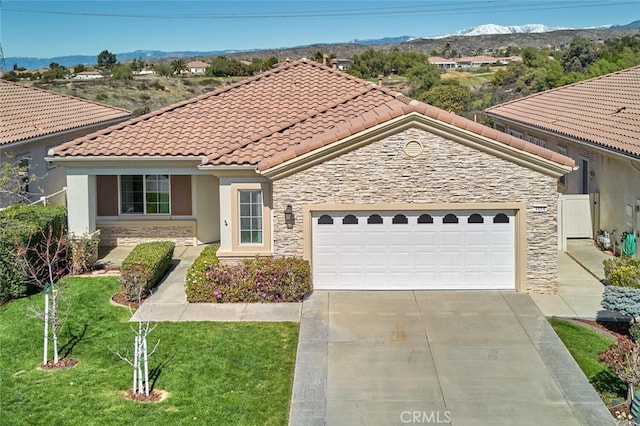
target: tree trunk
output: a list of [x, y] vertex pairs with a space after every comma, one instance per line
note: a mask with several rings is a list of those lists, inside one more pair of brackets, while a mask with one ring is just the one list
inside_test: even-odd
[[138, 383], [138, 379], [137, 375], [138, 371], [138, 362], [139, 364], [138, 355], [138, 341], [139, 337], [135, 335], [134, 344], [134, 352], [133, 373], [133, 393], [136, 394], [138, 393], [138, 387], [137, 389]]
[[45, 290], [45, 299], [44, 303], [45, 303], [43, 319], [44, 321], [44, 336], [43, 349], [44, 347], [43, 356], [43, 365], [47, 365], [48, 351], [48, 342], [49, 320], [49, 294], [47, 290]]
[[147, 341], [145, 336], [143, 339], [143, 356], [144, 370], [144, 374], [145, 396], [149, 396], [148, 372], [148, 360]]
[[631, 407], [632, 401], [634, 397], [634, 386], [632, 383], [628, 383], [628, 389], [627, 400], [626, 402], [628, 407]]
[[53, 285], [52, 285], [51, 289], [52, 293], [52, 308], [51, 310], [52, 328], [53, 348], [54, 364], [57, 364], [59, 361], [58, 338], [59, 330], [58, 305], [57, 291]]

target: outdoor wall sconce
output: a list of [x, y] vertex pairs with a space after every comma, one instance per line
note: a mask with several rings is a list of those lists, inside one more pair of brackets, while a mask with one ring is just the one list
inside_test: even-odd
[[286, 224], [288, 229], [292, 229], [295, 222], [295, 216], [294, 216], [292, 207], [289, 203], [284, 211], [285, 220], [285, 224]]

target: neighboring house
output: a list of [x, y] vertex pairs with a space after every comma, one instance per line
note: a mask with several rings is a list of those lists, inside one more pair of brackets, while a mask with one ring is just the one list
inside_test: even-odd
[[187, 63], [186, 66], [187, 69], [190, 74], [199, 75], [204, 75], [209, 64], [205, 62], [201, 61], [193, 61]]
[[445, 58], [433, 56], [428, 58], [429, 63], [437, 66], [441, 70], [464, 68], [478, 68], [484, 65], [505, 65], [511, 62], [517, 61], [521, 61], [521, 57], [517, 56], [505, 57], [477, 56], [454, 58]]
[[96, 71], [83, 71], [85, 72], [80, 72], [75, 74], [74, 79], [81, 80], [86, 80], [103, 79], [104, 77], [100, 72]]
[[[45, 160], [48, 150], [56, 146], [131, 117], [131, 113], [122, 109], [102, 105], [89, 101], [11, 82], [0, 80], [0, 161], [9, 161], [10, 157], [29, 168], [27, 175], [35, 176], [35, 180], [28, 183], [25, 189], [32, 201], [36, 201], [41, 196], [51, 195], [65, 187], [65, 171], [55, 164]], [[16, 200], [0, 199], [0, 207], [4, 207]]]
[[557, 286], [556, 180], [573, 169], [574, 160], [307, 59], [286, 62], [267, 72], [78, 139], [56, 148], [51, 160], [66, 167], [69, 198], [68, 212], [71, 231], [79, 233], [100, 229], [103, 243], [127, 245], [167, 238], [180, 244], [221, 243], [217, 254], [223, 262], [260, 255], [301, 256], [310, 261], [315, 289], [503, 289], [553, 293]]
[[449, 58], [437, 57], [433, 56], [428, 58], [428, 62], [431, 64], [436, 65], [440, 70], [453, 69], [457, 68], [458, 66], [456, 61], [455, 58]]
[[476, 68], [480, 67], [484, 65], [494, 65], [500, 62], [501, 58], [499, 58], [488, 56], [473, 56], [471, 57], [466, 57], [456, 58], [455, 60], [459, 68]]
[[[591, 202], [586, 207], [585, 217], [592, 222], [588, 230], [603, 228], [609, 231], [617, 230], [616, 239], [624, 232], [632, 232], [639, 237], [640, 227], [640, 66], [536, 94], [490, 108], [485, 112], [494, 119], [496, 129], [510, 134], [574, 159], [580, 169], [558, 179], [559, 191], [566, 194], [591, 194]], [[568, 220], [576, 222], [575, 216]]]

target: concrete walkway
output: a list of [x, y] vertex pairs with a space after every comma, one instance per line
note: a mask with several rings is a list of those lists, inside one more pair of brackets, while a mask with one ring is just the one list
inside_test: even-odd
[[329, 292], [315, 291], [303, 304], [301, 325], [289, 425], [398, 425], [410, 423], [444, 423], [458, 425], [614, 425], [611, 415], [529, 295], [510, 292], [447, 292], [443, 291], [349, 292]]
[[612, 257], [595, 248], [592, 240], [586, 239], [568, 240], [568, 253], [558, 252], [558, 295], [529, 294], [545, 316], [552, 317], [574, 318], [606, 320], [614, 320], [623, 318], [620, 314], [602, 309], [601, 304], [604, 287], [601, 281], [604, 277], [603, 266], [603, 260]]

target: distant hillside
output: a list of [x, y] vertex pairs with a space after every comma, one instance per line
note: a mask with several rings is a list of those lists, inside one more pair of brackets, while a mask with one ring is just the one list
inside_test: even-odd
[[637, 20], [625, 25], [614, 25], [609, 28], [616, 29], [636, 29], [640, 28], [640, 20]]
[[356, 54], [360, 54], [368, 49], [373, 48], [377, 50], [390, 51], [397, 49], [401, 51], [414, 51], [429, 54], [434, 51], [442, 52], [447, 44], [462, 56], [469, 56], [477, 54], [496, 52], [509, 46], [522, 48], [528, 46], [539, 48], [546, 47], [561, 49], [568, 46], [575, 37], [582, 37], [595, 42], [620, 37], [633, 35], [639, 33], [638, 29], [609, 29], [599, 28], [597, 29], [563, 30], [544, 33], [493, 34], [474, 36], [453, 36], [433, 39], [425, 38], [414, 39], [407, 42], [372, 46], [352, 43], [346, 44], [321, 44], [285, 49], [278, 49], [233, 53], [226, 55], [238, 59], [250, 59], [254, 57], [265, 59], [273, 56], [281, 60], [292, 58], [311, 57], [318, 51], [334, 55], [339, 58], [349, 58]]
[[[202, 52], [198, 51], [185, 51], [171, 52], [147, 50], [116, 54], [119, 61], [126, 61], [141, 57], [148, 62], [161, 61], [168, 58], [202, 59], [206, 60], [220, 55], [249, 60], [256, 58], [266, 59], [273, 56], [281, 60], [288, 58], [312, 57], [318, 51], [334, 55], [339, 58], [349, 58], [370, 48], [388, 51], [395, 49], [403, 51], [415, 51], [428, 54], [442, 51], [447, 44], [462, 56], [495, 52], [510, 45], [521, 48], [525, 46], [559, 48], [567, 46], [573, 38], [580, 36], [592, 41], [602, 41], [607, 39], [631, 35], [639, 33], [640, 21], [635, 21], [627, 25], [604, 28], [553, 31], [549, 32], [520, 32], [504, 34], [496, 34], [468, 35], [473, 32], [489, 31], [488, 27], [498, 26], [482, 26], [460, 31], [463, 35], [432, 38], [414, 38], [409, 36], [393, 37], [371, 40], [354, 40], [348, 43], [326, 44], [317, 44], [297, 47], [260, 50], [238, 51], [231, 50]], [[69, 67], [79, 64], [95, 64], [98, 52], [94, 56], [82, 55], [47, 58], [9, 57], [5, 58], [6, 65], [10, 70], [14, 64], [32, 70], [46, 68], [53, 62]], [[523, 31], [528, 27], [530, 31], [543, 31], [542, 26], [507, 27], [507, 31]]]

